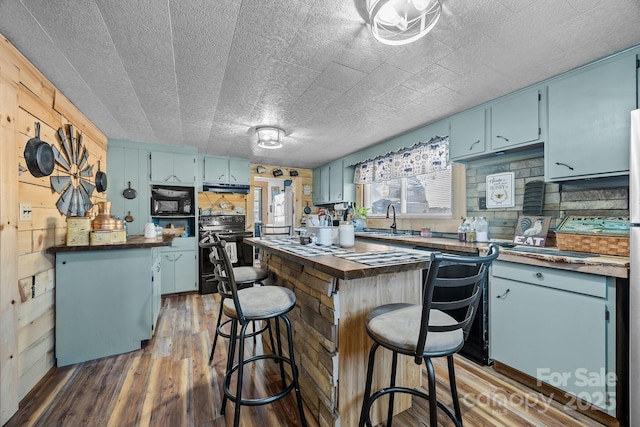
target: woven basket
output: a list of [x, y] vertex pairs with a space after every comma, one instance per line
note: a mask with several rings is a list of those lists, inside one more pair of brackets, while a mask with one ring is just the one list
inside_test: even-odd
[[[561, 250], [592, 253], [617, 256], [629, 256], [630, 244], [628, 229], [624, 230], [624, 226], [628, 226], [628, 218], [569, 217], [565, 219], [556, 232], [557, 247]], [[585, 223], [585, 227], [592, 224], [597, 221], [601, 221], [605, 224], [612, 225], [614, 229], [599, 229], [582, 233], [576, 231], [576, 224], [579, 226]], [[615, 225], [619, 225], [622, 229], [616, 229]]]

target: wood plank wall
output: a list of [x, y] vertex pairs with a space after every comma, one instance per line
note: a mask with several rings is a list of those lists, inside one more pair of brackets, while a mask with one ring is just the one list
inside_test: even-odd
[[[312, 193], [313, 173], [312, 169], [295, 168], [271, 165], [257, 164], [251, 164], [251, 183], [252, 189], [255, 184], [255, 178], [258, 177], [268, 179], [274, 179], [273, 170], [278, 169], [282, 170], [283, 174], [279, 179], [291, 179], [295, 197], [294, 206], [295, 226], [299, 228], [301, 219], [304, 214], [303, 211], [304, 207], [308, 205], [311, 209], [312, 213], [317, 214], [319, 209], [312, 204]], [[254, 218], [253, 215], [253, 204], [254, 200], [253, 193], [247, 194], [247, 203], [246, 218], [247, 228], [253, 231]], [[258, 166], [264, 167], [267, 170], [261, 174], [256, 171]], [[291, 177], [290, 170], [296, 170], [299, 176]], [[305, 188], [309, 190], [305, 195]]]
[[[20, 166], [26, 168], [23, 152], [27, 141], [34, 136], [35, 121], [41, 123], [41, 139], [62, 149], [56, 134], [58, 128], [71, 124], [83, 135], [83, 143], [89, 151], [89, 164], [94, 164], [101, 158], [101, 170], [107, 171], [106, 155], [107, 137], [94, 125], [23, 56], [0, 34], [0, 225], [0, 345], [0, 424], [4, 424], [17, 410], [19, 402], [46, 374], [54, 366], [55, 286], [55, 258], [45, 252], [49, 246], [65, 243], [66, 217], [58, 212], [56, 205], [59, 195], [52, 190], [49, 177], [35, 178], [27, 171], [19, 172]], [[32, 221], [18, 221], [19, 203], [29, 203], [32, 207]], [[92, 202], [104, 201], [106, 195], [95, 192]]]

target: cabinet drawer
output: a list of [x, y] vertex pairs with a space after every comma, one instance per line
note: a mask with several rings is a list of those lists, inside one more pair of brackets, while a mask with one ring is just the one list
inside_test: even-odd
[[172, 240], [172, 243], [170, 247], [163, 247], [164, 251], [172, 251], [177, 248], [184, 249], [195, 249], [196, 242], [195, 237], [177, 237]]
[[492, 265], [492, 276], [520, 282], [553, 288], [603, 298], [607, 298], [607, 278], [603, 276], [551, 268], [496, 261]]

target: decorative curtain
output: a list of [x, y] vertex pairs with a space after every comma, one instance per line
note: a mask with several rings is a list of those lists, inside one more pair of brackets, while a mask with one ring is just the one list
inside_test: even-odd
[[449, 137], [436, 137], [426, 142], [417, 144], [411, 147], [368, 160], [357, 164], [355, 170], [354, 183], [362, 184], [385, 181], [396, 178], [409, 177], [424, 174], [438, 170], [445, 169], [449, 166]]

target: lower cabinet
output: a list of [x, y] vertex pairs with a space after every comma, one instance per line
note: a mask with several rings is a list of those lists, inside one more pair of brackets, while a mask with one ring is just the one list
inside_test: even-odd
[[547, 383], [564, 392], [570, 403], [580, 405], [576, 397], [614, 416], [616, 407], [616, 388], [615, 279], [584, 273], [499, 261], [495, 261], [492, 266], [489, 296], [490, 330], [490, 357], [535, 378], [540, 383]]
[[151, 268], [152, 290], [152, 302], [151, 300], [152, 314], [151, 319], [152, 325], [152, 329], [155, 333], [161, 305], [161, 287], [162, 279], [161, 258], [160, 249], [154, 248], [152, 251], [152, 257], [153, 263]]
[[182, 292], [187, 292], [197, 290], [197, 252], [195, 248], [195, 237], [188, 237], [186, 238], [176, 238], [171, 247], [166, 247], [161, 249], [161, 269], [162, 273], [161, 286], [161, 295]]
[[159, 308], [159, 293], [155, 294], [151, 267], [153, 263], [152, 248], [119, 249], [60, 252], [56, 254], [56, 301], [55, 310], [56, 320], [55, 329], [57, 366], [64, 366], [140, 349], [142, 341], [152, 337]]

